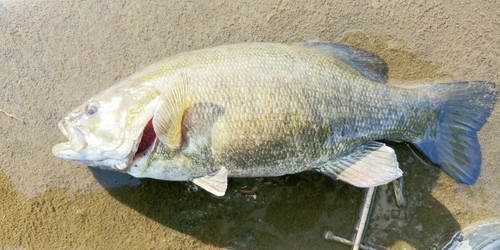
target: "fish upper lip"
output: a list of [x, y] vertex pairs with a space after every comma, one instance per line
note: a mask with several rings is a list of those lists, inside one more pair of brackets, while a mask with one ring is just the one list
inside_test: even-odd
[[62, 120], [58, 122], [58, 128], [63, 135], [68, 138], [68, 134], [64, 124], [65, 124], [64, 120]]
[[[81, 151], [87, 147], [87, 145], [84, 134], [82, 131], [77, 128], [69, 128], [67, 122], [63, 120], [58, 123], [58, 127], [61, 132], [68, 140], [67, 142], [60, 143], [53, 146], [52, 151], [53, 154], [59, 157], [68, 159], [68, 154], [69, 156], [71, 151], [75, 152]], [[61, 152], [67, 152], [65, 154]]]

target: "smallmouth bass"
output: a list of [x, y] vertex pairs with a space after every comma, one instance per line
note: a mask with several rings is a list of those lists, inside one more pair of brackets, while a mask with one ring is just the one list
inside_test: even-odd
[[379, 140], [406, 141], [412, 143], [445, 172], [459, 182], [473, 184], [479, 176], [481, 161], [480, 147], [476, 135], [492, 111], [498, 95], [493, 82], [470, 81], [402, 87], [387, 84], [387, 67], [384, 61], [371, 53], [340, 44], [315, 42], [297, 44], [251, 43], [227, 45], [178, 54], [152, 65], [118, 82], [69, 113], [57, 126], [69, 141], [53, 146], [53, 155], [88, 165], [128, 173], [134, 176], [177, 181], [191, 181], [215, 195], [224, 195], [228, 177], [247, 177], [276, 176], [314, 170], [358, 187], [370, 187], [386, 184], [402, 175], [393, 149]]

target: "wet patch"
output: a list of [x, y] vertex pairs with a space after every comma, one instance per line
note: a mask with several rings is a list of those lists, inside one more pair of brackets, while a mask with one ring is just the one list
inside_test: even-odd
[[[322, 237], [323, 231], [330, 230], [340, 236], [351, 239], [363, 196], [363, 190], [330, 179], [317, 173], [307, 172], [299, 174], [270, 178], [230, 178], [227, 194], [223, 197], [215, 197], [200, 189], [194, 193], [186, 182], [170, 182], [147, 179], [143, 179], [138, 187], [126, 186], [115, 188], [107, 188], [109, 194], [124, 204], [143, 215], [167, 227], [192, 236], [208, 244], [220, 247], [238, 248], [281, 248], [285, 247], [308, 248], [313, 241], [316, 249], [349, 248], [337, 243], [325, 241]], [[397, 207], [392, 189], [386, 186], [378, 189], [377, 197], [365, 240], [365, 244], [375, 246], [391, 246], [403, 242], [417, 248], [439, 247], [445, 244], [460, 227], [449, 211], [432, 196], [432, 191], [440, 172], [438, 168], [420, 159], [404, 144], [389, 144], [396, 149], [401, 167], [405, 173], [405, 190], [408, 201], [407, 207], [401, 208]], [[108, 182], [112, 175], [102, 176], [102, 172], [92, 171], [99, 182]]]
[[359, 31], [353, 31], [344, 34], [340, 39], [339, 42], [343, 43], [372, 52], [383, 58], [386, 62], [389, 68], [388, 75], [389, 83], [397, 82], [399, 84], [403, 81], [414, 81], [424, 79], [448, 79], [452, 77], [452, 75], [441, 70], [438, 64], [423, 59], [418, 54], [408, 50], [404, 44], [398, 44], [390, 35], [376, 35], [368, 37], [367, 35]]

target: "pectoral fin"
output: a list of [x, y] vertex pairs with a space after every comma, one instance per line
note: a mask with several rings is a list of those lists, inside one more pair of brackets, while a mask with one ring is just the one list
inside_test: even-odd
[[217, 196], [222, 196], [225, 194], [227, 187], [227, 172], [228, 172], [226, 168], [222, 167], [219, 171], [212, 175], [209, 175], [193, 179], [192, 182], [209, 192]]
[[365, 188], [377, 186], [386, 184], [402, 176], [402, 171], [398, 166], [396, 155], [393, 149], [382, 143], [373, 141], [360, 146], [357, 150], [350, 154], [330, 162], [329, 162], [317, 169], [319, 172], [357, 187]]
[[192, 103], [188, 90], [188, 80], [186, 76], [180, 73], [179, 77], [179, 81], [174, 83], [167, 89], [162, 92], [158, 106], [153, 117], [153, 126], [156, 134], [160, 141], [173, 150], [179, 150], [182, 145], [183, 135], [182, 122], [185, 111], [190, 107]]

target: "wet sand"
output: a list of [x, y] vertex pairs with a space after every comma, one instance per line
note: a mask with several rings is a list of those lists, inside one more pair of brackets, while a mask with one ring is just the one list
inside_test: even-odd
[[[379, 54], [389, 63], [389, 84], [412, 84], [480, 79], [500, 83], [500, 4], [495, 2], [409, 3], [402, 1], [371, 1], [356, 3], [336, 3], [325, 1], [137, 1], [23, 1], [7, 0], [0, 2], [0, 109], [22, 118], [23, 123], [0, 112], [0, 247], [35, 249], [74, 248], [118, 249], [181, 248], [338, 248], [342, 246], [322, 240], [322, 233], [329, 228], [350, 239], [363, 191], [312, 173], [276, 178], [230, 180], [229, 194], [223, 198], [216, 198], [202, 191], [192, 192], [187, 184], [149, 180], [136, 180], [131, 177], [95, 170], [55, 158], [50, 152], [52, 145], [65, 139], [55, 125], [68, 111], [118, 80], [149, 64], [176, 53], [226, 43], [264, 41], [289, 43], [310, 40], [344, 42]], [[389, 188], [380, 189], [365, 243], [396, 248], [442, 247], [454, 232], [476, 221], [500, 216], [500, 175], [497, 164], [500, 160], [500, 103], [496, 104], [494, 112], [478, 135], [484, 156], [482, 174], [475, 186], [459, 185], [437, 169], [420, 160], [405, 145], [395, 145], [407, 181], [408, 207], [398, 210]], [[244, 193], [241, 188], [258, 186], [257, 193]]]

